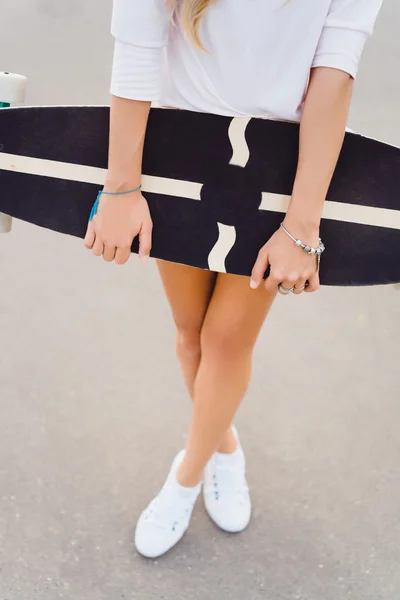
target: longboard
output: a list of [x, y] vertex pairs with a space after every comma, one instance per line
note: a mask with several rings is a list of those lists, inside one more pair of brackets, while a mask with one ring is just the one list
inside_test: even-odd
[[[143, 192], [148, 201], [154, 225], [152, 257], [220, 272], [249, 275], [261, 247], [280, 225], [289, 202], [298, 160], [299, 128], [298, 124], [259, 119], [235, 118], [178, 110], [153, 108], [150, 114], [143, 159]], [[84, 237], [92, 205], [105, 178], [107, 164], [109, 108], [101, 106], [0, 108], [0, 212], [61, 233]], [[339, 161], [327, 197], [320, 233], [326, 247], [321, 262], [321, 283], [327, 285], [373, 285], [400, 282], [400, 148], [347, 132]], [[138, 245], [135, 239], [131, 250], [137, 253]]]

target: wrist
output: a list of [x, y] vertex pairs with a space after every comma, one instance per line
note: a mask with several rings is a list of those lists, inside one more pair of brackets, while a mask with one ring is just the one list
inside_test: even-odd
[[138, 188], [141, 184], [141, 175], [134, 176], [120, 177], [114, 176], [109, 174], [106, 179], [104, 186], [104, 191], [120, 192], [124, 192]]
[[318, 246], [320, 230], [320, 219], [309, 217], [306, 215], [298, 215], [288, 211], [283, 221], [284, 226], [296, 239], [300, 239], [310, 246]]

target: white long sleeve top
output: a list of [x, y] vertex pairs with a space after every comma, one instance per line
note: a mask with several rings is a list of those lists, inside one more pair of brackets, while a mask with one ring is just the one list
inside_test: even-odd
[[114, 0], [112, 23], [112, 33], [115, 38], [115, 47], [111, 86], [111, 93], [122, 98], [151, 101], [158, 105], [231, 116], [248, 116], [299, 121], [311, 69], [322, 66], [342, 70], [355, 77], [366, 40], [372, 33], [383, 0], [267, 0], [220, 0], [209, 8], [201, 25], [201, 39], [208, 52], [194, 47], [186, 37], [178, 22], [172, 23], [165, 6], [165, 0]]

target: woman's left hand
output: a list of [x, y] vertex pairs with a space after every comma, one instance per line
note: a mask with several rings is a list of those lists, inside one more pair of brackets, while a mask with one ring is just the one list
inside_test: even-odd
[[[277, 290], [280, 284], [288, 290], [295, 288], [292, 293], [299, 294], [304, 291], [311, 292], [315, 291], [320, 287], [317, 255], [310, 255], [295, 244], [280, 227], [261, 249], [252, 271], [250, 286], [255, 290], [262, 282], [266, 270], [270, 265], [270, 273], [263, 284], [268, 291], [273, 292]], [[319, 232], [315, 230], [311, 231], [300, 231], [298, 226], [284, 222], [285, 226], [292, 235], [297, 236], [312, 247], [319, 247]]]

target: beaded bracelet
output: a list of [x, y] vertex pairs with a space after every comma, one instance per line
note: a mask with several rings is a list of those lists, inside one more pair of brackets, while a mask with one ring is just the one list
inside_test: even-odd
[[319, 237], [319, 247], [315, 248], [303, 243], [300, 239], [296, 239], [285, 227], [281, 222], [280, 226], [285, 233], [292, 239], [296, 246], [300, 247], [306, 252], [311, 255], [316, 255], [318, 260], [318, 268], [320, 264], [320, 259], [322, 254], [325, 250], [325, 246]]
[[293, 236], [290, 233], [281, 222], [280, 226], [283, 230], [294, 242], [296, 246], [300, 247], [306, 252], [311, 255], [320, 255], [324, 252], [325, 248], [324, 244], [322, 242], [321, 237], [319, 240], [319, 245], [317, 248], [309, 247], [311, 246], [305, 244], [299, 239], [297, 239]]

